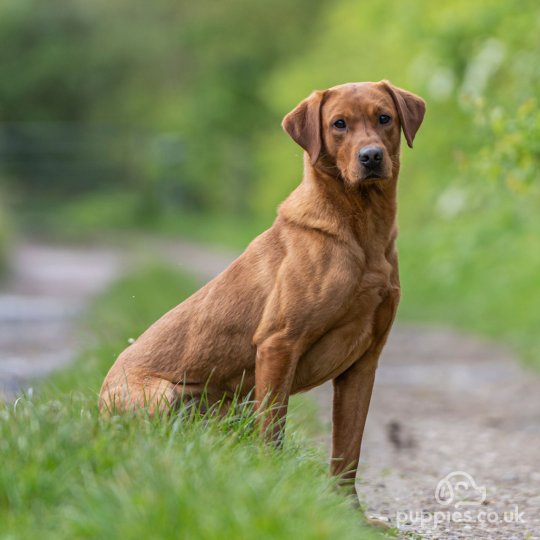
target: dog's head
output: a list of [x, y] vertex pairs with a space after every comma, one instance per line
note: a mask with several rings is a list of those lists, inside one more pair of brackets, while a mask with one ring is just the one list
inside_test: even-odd
[[396, 177], [399, 169], [400, 134], [402, 130], [410, 148], [425, 114], [425, 104], [422, 99], [385, 81], [377, 82], [350, 83], [334, 87], [327, 90], [314, 92], [285, 117], [282, 124], [284, 129], [309, 155], [312, 164], [341, 177], [351, 188], [374, 182], [383, 182]]

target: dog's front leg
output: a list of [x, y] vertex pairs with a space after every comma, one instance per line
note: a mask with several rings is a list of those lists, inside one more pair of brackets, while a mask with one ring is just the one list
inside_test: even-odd
[[256, 368], [256, 379], [255, 396], [257, 410], [262, 413], [260, 421], [261, 436], [266, 440], [280, 446], [282, 442], [289, 397], [298, 359], [291, 342], [278, 334], [269, 337], [257, 347]]
[[352, 494], [356, 494], [354, 484], [358, 465], [363, 434], [370, 403], [378, 360], [386, 341], [393, 322], [399, 301], [400, 292], [397, 287], [388, 291], [376, 313], [374, 323], [374, 334], [373, 343], [357, 362], [333, 381], [334, 391], [333, 414], [332, 453], [331, 473], [340, 477], [341, 482], [349, 488]]
[[333, 381], [334, 390], [333, 409], [332, 450], [331, 473], [340, 477], [340, 483], [352, 493], [356, 494], [354, 485], [359, 459], [363, 433], [370, 402], [377, 364], [378, 357], [363, 357]]

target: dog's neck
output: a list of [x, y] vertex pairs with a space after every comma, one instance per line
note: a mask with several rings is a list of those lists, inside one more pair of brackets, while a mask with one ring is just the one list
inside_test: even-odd
[[312, 164], [306, 153], [304, 159], [304, 175], [301, 183], [279, 207], [279, 217], [302, 227], [312, 228], [333, 236], [346, 243], [359, 244], [363, 249], [376, 243], [383, 246], [387, 246], [396, 240], [396, 217], [397, 207], [396, 202], [397, 180], [399, 168], [395, 168], [393, 178], [352, 188], [339, 175], [331, 174], [329, 168]]

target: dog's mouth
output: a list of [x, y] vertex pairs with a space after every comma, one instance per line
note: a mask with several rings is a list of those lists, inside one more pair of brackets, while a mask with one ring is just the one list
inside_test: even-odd
[[374, 182], [378, 181], [385, 180], [385, 177], [381, 174], [377, 172], [371, 172], [366, 175], [365, 175], [360, 178], [360, 182], [363, 183]]
[[373, 185], [387, 183], [392, 177], [391, 172], [386, 166], [382, 165], [382, 166], [370, 168], [362, 167], [358, 167], [355, 169], [349, 171], [345, 170], [342, 174], [343, 179], [345, 179], [348, 184], [357, 188], [361, 186], [367, 187]]

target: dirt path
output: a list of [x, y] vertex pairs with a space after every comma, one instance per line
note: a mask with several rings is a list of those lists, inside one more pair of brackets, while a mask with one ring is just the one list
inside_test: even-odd
[[[445, 329], [409, 326], [395, 326], [381, 360], [363, 444], [362, 463], [357, 489], [369, 514], [385, 517], [394, 526], [399, 525], [400, 537], [407, 538], [406, 532], [420, 534], [421, 538], [456, 539], [513, 539], [540, 538], [540, 380], [537, 375], [525, 371], [509, 353], [490, 343]], [[461, 479], [470, 485], [473, 480], [479, 489], [457, 489], [454, 501], [448, 505], [438, 504], [434, 490], [444, 477], [455, 472], [466, 472], [470, 477], [460, 474], [448, 479], [452, 485]], [[331, 387], [326, 385], [314, 391], [328, 427], [331, 407]], [[517, 506], [524, 522], [518, 522], [510, 514]], [[461, 496], [463, 501], [482, 504], [455, 504]], [[443, 494], [442, 502], [450, 502], [449, 493]], [[504, 524], [505, 516], [515, 521]], [[441, 522], [434, 528], [434, 519]], [[485, 501], [481, 488], [485, 488]]]
[[[394, 329], [381, 361], [363, 445], [362, 468], [357, 488], [369, 513], [388, 519], [392, 525], [399, 525], [400, 537], [407, 538], [419, 533], [421, 538], [458, 539], [529, 539], [540, 538], [540, 377], [525, 371], [508, 352], [487, 342], [443, 329], [399, 325]], [[11, 396], [31, 377], [41, 376], [68, 363], [76, 350], [76, 323], [91, 298], [106, 287], [137, 255], [99, 248], [77, 249], [26, 244], [16, 248], [13, 267], [13, 277], [0, 291], [0, 392]], [[209, 279], [224, 268], [232, 258], [227, 253], [211, 251], [191, 243], [147, 242], [144, 247], [145, 257], [160, 258]], [[440, 480], [454, 471], [468, 474], [449, 478], [449, 484], [464, 481], [452, 501], [448, 491], [441, 491], [443, 505], [436, 501], [434, 492]], [[331, 408], [331, 387], [327, 385], [313, 391], [328, 431]], [[516, 504], [523, 523], [510, 515]], [[473, 480], [479, 489], [464, 489]], [[510, 523], [501, 523], [505, 517], [515, 519]], [[433, 528], [434, 518], [441, 522]]]
[[0, 395], [9, 398], [22, 389], [28, 389], [29, 379], [42, 376], [67, 364], [72, 358], [78, 347], [76, 327], [77, 319], [83, 312], [90, 298], [105, 288], [121, 271], [121, 257], [109, 250], [94, 248], [81, 249], [24, 243], [15, 247], [11, 254], [9, 278], [0, 286]]

